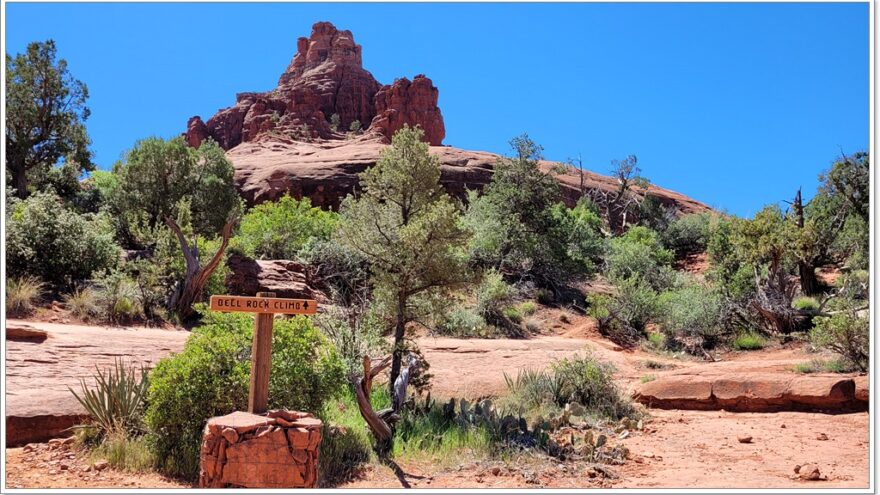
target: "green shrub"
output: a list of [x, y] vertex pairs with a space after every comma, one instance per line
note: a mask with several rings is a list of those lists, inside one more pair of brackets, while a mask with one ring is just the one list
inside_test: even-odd
[[534, 314], [537, 310], [537, 306], [534, 302], [530, 301], [526, 301], [519, 304], [518, 308], [524, 316], [530, 316]]
[[488, 335], [489, 329], [484, 319], [474, 311], [466, 308], [459, 307], [447, 313], [439, 326], [439, 330], [444, 334], [460, 337], [484, 337]]
[[825, 360], [816, 358], [808, 362], [799, 363], [794, 366], [793, 372], [803, 374], [816, 373], [822, 371], [833, 373], [847, 373], [857, 370], [854, 366], [845, 359], [840, 358]]
[[656, 375], [645, 375], [640, 378], [640, 382], [643, 383], [647, 383], [653, 381], [657, 379]]
[[103, 371], [96, 366], [97, 374], [93, 376], [96, 388], [89, 388], [84, 378], [80, 380], [80, 392], [78, 393], [68, 386], [68, 389], [91, 417], [101, 434], [105, 437], [112, 433], [124, 435], [140, 432], [144, 402], [148, 385], [147, 372], [142, 366], [138, 372], [132, 364], [126, 365], [119, 359], [115, 359], [114, 367]]
[[80, 215], [63, 207], [56, 195], [45, 193], [36, 193], [15, 205], [14, 211], [7, 213], [6, 252], [7, 268], [11, 277], [34, 276], [56, 287], [71, 287], [75, 282], [89, 279], [95, 271], [115, 266], [118, 262], [120, 251], [113, 238], [114, 233], [106, 216], [89, 214]]
[[479, 315], [488, 322], [495, 324], [501, 324], [504, 316], [504, 307], [510, 303], [514, 295], [514, 289], [508, 284], [504, 280], [501, 274], [494, 269], [490, 269], [485, 272], [479, 284], [476, 289], [476, 310]]
[[[358, 470], [359, 466], [376, 458], [373, 448], [373, 439], [361, 416], [352, 390], [348, 388], [338, 398], [327, 401], [319, 416], [324, 423], [323, 435], [318, 466], [318, 486], [324, 488], [332, 487], [351, 479]], [[371, 398], [373, 404], [377, 404], [380, 399], [378, 395], [383, 394], [387, 396], [388, 390], [386, 386], [375, 386]]]
[[99, 295], [95, 290], [90, 287], [76, 288], [73, 292], [64, 296], [64, 302], [65, 306], [73, 315], [82, 320], [86, 321], [101, 314], [101, 309], [99, 303]]
[[715, 346], [719, 337], [723, 332], [722, 312], [723, 308], [720, 296], [709, 288], [699, 284], [688, 284], [679, 288], [664, 292], [659, 298], [661, 329], [667, 337], [673, 341], [683, 343], [689, 340], [695, 340], [697, 344], [705, 348], [711, 348]]
[[546, 305], [551, 305], [554, 301], [554, 296], [551, 290], [540, 288], [535, 291], [535, 297], [537, 301], [541, 304]]
[[860, 316], [854, 311], [846, 311], [827, 317], [814, 318], [814, 327], [810, 332], [810, 338], [814, 346], [821, 348], [826, 348], [838, 354], [851, 365], [864, 372], [868, 369], [870, 352], [869, 343], [869, 318], [865, 316]]
[[314, 317], [314, 323], [330, 341], [345, 364], [347, 373], [362, 372], [364, 356], [376, 356], [383, 355], [390, 351], [390, 344], [383, 338], [384, 320], [375, 306], [369, 307], [364, 304], [355, 306], [344, 307], [338, 306], [329, 306], [321, 313]]
[[277, 201], [263, 203], [254, 207], [242, 217], [238, 233], [232, 243], [232, 247], [251, 257], [271, 259], [297, 259], [300, 252], [310, 239], [328, 240], [337, 221], [338, 214], [324, 211], [317, 207], [312, 207], [309, 198], [298, 200], [286, 195]]
[[509, 306], [503, 309], [503, 313], [504, 317], [516, 324], [520, 324], [523, 319], [523, 315], [520, 309], [516, 306]]
[[360, 299], [370, 292], [370, 265], [366, 258], [359, 252], [343, 243], [332, 240], [323, 240], [313, 237], [305, 245], [300, 252], [300, 258], [308, 267], [310, 278], [315, 284], [326, 289], [331, 295], [334, 301], [346, 306], [358, 304]]
[[754, 333], [745, 333], [737, 336], [733, 343], [734, 348], [738, 350], [759, 350], [764, 348], [766, 344], [765, 339], [759, 335]]
[[623, 279], [618, 282], [616, 294], [611, 295], [601, 294], [591, 294], [588, 298], [588, 314], [596, 319], [599, 331], [620, 345], [629, 346], [635, 345], [646, 332], [647, 324], [658, 316], [660, 307], [657, 295], [648, 284], [643, 283], [638, 279]]
[[147, 436], [133, 436], [117, 433], [113, 433], [106, 437], [90, 451], [89, 456], [93, 461], [106, 460], [110, 466], [119, 471], [136, 472], [150, 472], [157, 462], [150, 448]]
[[31, 276], [23, 276], [25, 277], [8, 278], [6, 284], [6, 311], [8, 316], [27, 316], [33, 312], [44, 291], [44, 284], [35, 277]]
[[97, 301], [102, 315], [109, 321], [115, 323], [129, 322], [142, 313], [136, 284], [123, 270], [113, 270], [100, 273], [95, 277], [95, 284], [97, 288]]
[[569, 403], [578, 403], [584, 406], [591, 414], [616, 420], [626, 416], [633, 417], [637, 414], [630, 400], [626, 398], [613, 380], [613, 367], [596, 359], [588, 353], [556, 361], [546, 371], [521, 370], [514, 379], [504, 374], [509, 394], [507, 401], [522, 408], [532, 409], [547, 403], [562, 407]]
[[671, 286], [674, 273], [671, 267], [673, 256], [672, 252], [664, 248], [657, 233], [643, 226], [637, 226], [629, 229], [624, 235], [610, 240], [605, 262], [606, 268], [606, 276], [615, 283], [627, 279], [638, 279], [658, 290]]
[[[198, 473], [201, 436], [206, 419], [238, 410], [246, 410], [250, 371], [250, 355], [253, 327], [252, 315], [207, 313], [204, 317], [204, 325], [194, 330], [181, 353], [161, 360], [151, 374], [146, 419], [159, 469], [168, 474], [194, 479]], [[344, 381], [344, 365], [330, 342], [304, 316], [287, 319], [276, 319], [274, 324], [272, 362], [269, 387], [269, 407], [318, 412], [322, 409], [324, 402], [336, 396], [341, 391]]]
[[819, 306], [818, 302], [814, 298], [810, 297], [803, 296], [794, 299], [792, 305], [795, 309], [802, 310], [818, 310]]
[[665, 247], [679, 253], [683, 253], [700, 252], [705, 250], [710, 232], [711, 217], [709, 213], [700, 213], [685, 215], [680, 217], [671, 222], [662, 234], [662, 240]]
[[542, 328], [542, 325], [540, 321], [534, 318], [528, 318], [525, 322], [525, 326], [528, 331], [533, 334], [536, 334], [540, 332]]

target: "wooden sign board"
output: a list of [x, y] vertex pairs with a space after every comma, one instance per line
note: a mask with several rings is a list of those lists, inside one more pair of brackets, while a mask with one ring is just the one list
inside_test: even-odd
[[258, 297], [219, 295], [213, 295], [210, 299], [210, 309], [214, 311], [227, 312], [245, 312], [269, 314], [302, 314], [311, 315], [316, 313], [318, 303], [314, 300], [292, 299], [269, 297]]

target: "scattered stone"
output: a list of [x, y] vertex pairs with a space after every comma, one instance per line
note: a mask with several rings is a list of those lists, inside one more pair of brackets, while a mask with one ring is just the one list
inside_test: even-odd
[[65, 463], [61, 463], [58, 468], [62, 471], [66, 471], [70, 469], [70, 467], [69, 465]]
[[829, 439], [827, 435], [824, 433], [819, 433], [816, 438], [817, 440], [822, 441], [826, 441]]
[[495, 476], [499, 476], [501, 472], [501, 468], [497, 466], [493, 466], [491, 469], [491, 473]]
[[629, 430], [625, 430], [619, 434], [618, 439], [621, 440], [625, 439], [630, 435], [630, 431]]
[[737, 439], [739, 442], [740, 443], [752, 443], [753, 438], [750, 436], [738, 436]]
[[49, 475], [57, 475], [58, 473], [58, 471], [54, 469], [53, 469], [49, 471]]
[[827, 477], [821, 474], [818, 464], [808, 463], [801, 465], [795, 465], [794, 471], [797, 476], [794, 477], [806, 481], [816, 481], [827, 480]]
[[95, 470], [100, 471], [101, 471], [109, 467], [109, 462], [105, 460], [100, 460], [95, 462], [93, 466]]
[[786, 428], [786, 426], [783, 422], [783, 424], [781, 424], [780, 428]]

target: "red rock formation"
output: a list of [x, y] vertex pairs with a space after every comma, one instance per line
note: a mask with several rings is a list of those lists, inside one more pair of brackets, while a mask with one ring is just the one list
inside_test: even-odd
[[[265, 137], [309, 141], [315, 139], [343, 139], [352, 122], [359, 121], [365, 129], [382, 112], [375, 131], [386, 139], [404, 124], [419, 125], [426, 131], [426, 139], [438, 146], [445, 134], [437, 100], [437, 90], [426, 77], [418, 76], [411, 84], [406, 78], [384, 88], [362, 65], [361, 46], [356, 44], [351, 31], [341, 31], [326, 21], [314, 24], [310, 37], [297, 39], [297, 52], [279, 80], [278, 88], [265, 93], [242, 93], [237, 95], [235, 106], [221, 110], [204, 124], [196, 117], [191, 118], [185, 135], [189, 145], [196, 146], [209, 135], [228, 151], [243, 142], [257, 141]], [[333, 114], [339, 115], [340, 125], [335, 132], [329, 122]]]
[[383, 86], [375, 96], [375, 102], [377, 113], [370, 126], [370, 130], [383, 136], [390, 142], [390, 137], [405, 125], [414, 126], [420, 126], [424, 131], [424, 140], [428, 142], [433, 146], [440, 146], [445, 135], [445, 129], [443, 119], [437, 104], [439, 91], [426, 76], [420, 74], [415, 77], [411, 83], [407, 78], [398, 79], [391, 85]]

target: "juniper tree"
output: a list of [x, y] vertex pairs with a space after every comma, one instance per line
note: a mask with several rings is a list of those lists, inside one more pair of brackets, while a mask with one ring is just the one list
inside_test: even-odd
[[405, 350], [406, 325], [418, 317], [418, 304], [420, 299], [443, 294], [450, 288], [466, 281], [464, 262], [458, 254], [466, 241], [466, 233], [459, 225], [459, 208], [440, 186], [440, 164], [437, 157], [430, 154], [428, 145], [422, 141], [423, 130], [406, 126], [395, 134], [390, 147], [386, 148], [375, 166], [361, 174], [361, 193], [359, 197], [349, 196], [342, 203], [340, 224], [337, 234], [339, 241], [361, 253], [369, 261], [376, 294], [388, 308], [394, 323], [394, 344], [389, 384], [393, 395], [393, 385], [401, 371], [402, 360]]

